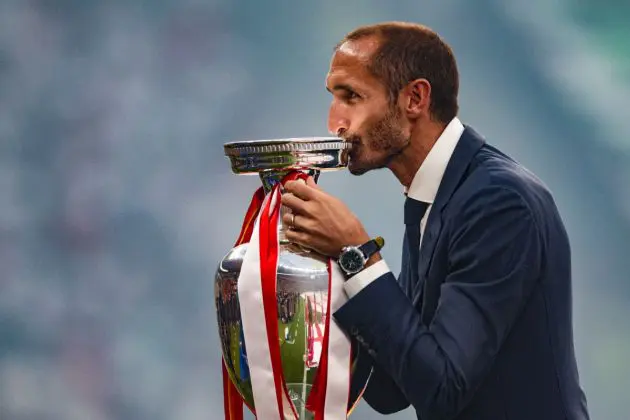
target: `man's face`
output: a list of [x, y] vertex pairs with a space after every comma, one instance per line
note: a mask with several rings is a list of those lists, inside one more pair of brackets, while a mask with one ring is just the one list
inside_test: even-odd
[[383, 168], [409, 144], [410, 136], [399, 106], [390, 102], [385, 85], [370, 74], [367, 68], [372, 53], [378, 46], [378, 41], [372, 38], [368, 38], [355, 41], [350, 41], [343, 44], [333, 57], [326, 82], [326, 86], [333, 96], [329, 112], [328, 128], [330, 132], [353, 144], [349, 154], [348, 168], [352, 174], [359, 175], [373, 169]]

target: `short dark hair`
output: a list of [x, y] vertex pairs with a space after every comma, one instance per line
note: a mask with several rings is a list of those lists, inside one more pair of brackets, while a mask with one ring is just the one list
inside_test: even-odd
[[441, 39], [439, 35], [428, 27], [419, 24], [402, 22], [386, 22], [373, 25], [362, 26], [349, 33], [336, 46], [335, 51], [345, 42], [358, 40], [370, 36], [377, 36], [381, 42], [371, 58], [368, 69], [375, 77], [383, 82], [387, 88], [390, 101], [395, 102], [401, 89], [411, 81], [421, 78], [427, 79], [431, 84], [431, 101], [430, 110], [434, 118], [442, 122], [447, 123], [457, 115], [459, 108], [458, 103], [459, 75], [455, 58], [451, 47]]

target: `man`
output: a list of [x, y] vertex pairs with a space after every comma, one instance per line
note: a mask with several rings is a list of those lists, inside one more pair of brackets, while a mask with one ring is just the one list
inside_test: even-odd
[[[458, 70], [451, 50], [432, 30], [416, 24], [386, 23], [357, 29], [345, 37], [335, 50], [326, 83], [333, 97], [329, 117], [329, 130], [352, 144], [349, 159], [349, 172], [358, 175], [377, 168], [389, 168], [405, 188], [405, 235], [400, 276], [397, 281], [378, 252], [379, 244], [370, 237], [361, 223], [340, 200], [322, 191], [313, 181], [287, 183], [283, 203], [294, 211], [282, 219], [290, 228], [287, 239], [337, 259], [347, 275], [345, 289], [350, 299], [333, 315], [340, 326], [364, 346], [371, 358], [372, 375], [363, 398], [379, 413], [394, 413], [412, 405], [419, 419], [489, 419], [530, 420], [588, 419], [585, 397], [580, 387], [573, 346], [570, 253], [568, 238], [550, 192], [534, 175], [492, 146], [458, 119]], [[356, 258], [358, 244], [367, 259]]]

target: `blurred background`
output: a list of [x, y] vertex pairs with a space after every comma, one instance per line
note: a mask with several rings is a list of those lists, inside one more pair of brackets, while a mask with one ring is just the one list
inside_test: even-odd
[[[592, 419], [627, 420], [627, 401], [630, 396], [630, 99], [630, 3], [624, 0], [522, 0], [364, 1], [125, 0], [0, 0], [0, 420], [202, 420], [223, 418], [219, 344], [213, 304], [213, 277], [218, 262], [233, 245], [251, 195], [260, 184], [258, 178], [232, 175], [221, 146], [225, 141], [326, 134], [327, 97], [324, 80], [334, 44], [355, 26], [385, 20], [409, 20], [423, 23], [440, 32], [455, 50], [461, 73], [461, 119], [538, 174], [552, 190], [570, 233], [574, 260], [574, 320], [577, 357]], [[384, 254], [391, 268], [398, 271], [403, 230], [401, 187], [387, 171], [380, 171], [357, 178], [343, 172], [322, 175], [321, 186], [344, 199], [372, 231], [389, 239]], [[371, 420], [383, 418], [362, 403], [353, 418]], [[414, 419], [412, 409], [387, 418]]]

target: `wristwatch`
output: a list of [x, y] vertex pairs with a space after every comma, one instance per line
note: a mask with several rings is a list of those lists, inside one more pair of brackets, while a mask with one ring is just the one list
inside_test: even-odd
[[343, 248], [341, 253], [338, 258], [338, 263], [340, 267], [345, 273], [347, 275], [352, 275], [361, 271], [365, 266], [369, 258], [384, 247], [384, 239], [380, 236], [370, 240], [364, 244], [359, 246], [348, 246]]

